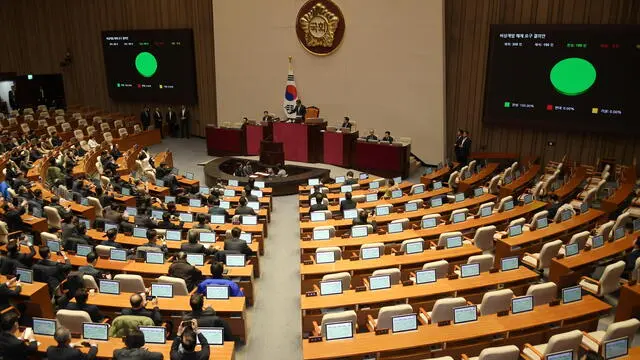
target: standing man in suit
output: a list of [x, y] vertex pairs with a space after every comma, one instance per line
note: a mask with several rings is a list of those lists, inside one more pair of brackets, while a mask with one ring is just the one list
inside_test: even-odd
[[470, 154], [471, 145], [472, 141], [469, 137], [469, 133], [466, 129], [463, 132], [463, 137], [461, 141], [462, 154], [461, 165], [463, 166], [467, 164], [468, 162], [468, 158]]
[[15, 86], [11, 86], [11, 90], [8, 92], [9, 104], [10, 108], [11, 106], [11, 110], [16, 110], [18, 109], [18, 105], [16, 99], [16, 88]]
[[151, 122], [151, 112], [149, 107], [145, 105], [141, 113], [140, 117], [143, 127], [144, 130], [147, 130]]
[[182, 138], [187, 137], [185, 138], [190, 138], [190, 130], [189, 126], [190, 116], [189, 111], [184, 104], [183, 104], [179, 113], [179, 119], [180, 137]]
[[168, 106], [166, 116], [166, 120], [168, 124], [169, 132], [169, 133], [172, 137], [176, 137], [176, 131], [175, 131], [177, 124], [177, 115], [176, 113], [171, 106]]
[[461, 144], [463, 137], [463, 131], [462, 129], [458, 129], [455, 143], [454, 144], [454, 152], [456, 160], [456, 161], [460, 163], [462, 158], [462, 151]]
[[98, 347], [97, 343], [93, 341], [90, 341], [90, 349], [88, 353], [84, 353], [78, 349], [71, 346], [71, 332], [66, 328], [60, 327], [55, 330], [54, 338], [58, 344], [55, 346], [49, 346], [46, 351], [46, 358], [50, 360], [92, 360], [96, 358]]
[[295, 106], [289, 114], [295, 114], [295, 121], [296, 123], [300, 123], [304, 122], [304, 120], [306, 113], [306, 108], [302, 103], [300, 99], [298, 99]]
[[153, 114], [154, 124], [155, 128], [160, 130], [161, 134], [161, 137], [164, 138], [163, 127], [162, 129], [163, 118], [162, 114], [159, 108], [160, 107], [156, 107], [154, 112]]

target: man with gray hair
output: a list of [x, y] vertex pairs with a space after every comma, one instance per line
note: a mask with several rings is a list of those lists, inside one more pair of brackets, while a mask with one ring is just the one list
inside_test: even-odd
[[71, 346], [71, 332], [66, 328], [61, 326], [56, 329], [54, 334], [54, 338], [57, 342], [57, 346], [49, 346], [47, 349], [47, 358], [50, 360], [91, 360], [95, 359], [98, 351], [97, 344], [91, 340], [89, 352], [85, 353], [76, 348]]

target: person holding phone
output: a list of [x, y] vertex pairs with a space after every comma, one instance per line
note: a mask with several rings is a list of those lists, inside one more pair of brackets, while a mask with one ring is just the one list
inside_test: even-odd
[[[209, 359], [210, 353], [210, 348], [206, 337], [199, 331], [198, 322], [194, 319], [181, 322], [171, 347], [170, 358], [172, 360], [204, 360]], [[201, 346], [201, 350], [197, 351], [195, 349], [197, 341], [196, 340], [196, 336], [199, 341]]]

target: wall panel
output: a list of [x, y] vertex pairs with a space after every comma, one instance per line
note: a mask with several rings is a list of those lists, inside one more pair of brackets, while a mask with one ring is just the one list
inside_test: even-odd
[[[635, 138], [585, 133], [577, 129], [570, 133], [541, 131], [529, 128], [523, 129], [483, 125], [482, 118], [490, 24], [551, 24], [555, 23], [570, 24], [640, 24], [640, 1], [627, 0], [449, 0], [445, 2], [446, 86], [447, 149], [453, 157], [452, 146], [458, 128], [469, 129], [473, 141], [473, 151], [502, 151], [519, 153], [523, 155], [539, 154], [543, 161], [562, 158], [566, 154], [570, 159], [593, 164], [597, 158], [614, 157], [629, 165], [635, 157], [640, 157], [640, 140]], [[547, 147], [547, 140], [555, 140], [556, 146]]]

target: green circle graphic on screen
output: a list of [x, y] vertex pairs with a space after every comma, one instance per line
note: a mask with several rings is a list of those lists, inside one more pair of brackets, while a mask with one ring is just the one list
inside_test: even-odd
[[564, 59], [555, 64], [551, 70], [550, 75], [550, 79], [553, 86], [559, 93], [570, 96], [576, 96], [584, 93], [590, 89], [595, 82], [596, 78], [596, 69], [590, 62], [584, 59], [575, 57]]
[[157, 61], [154, 55], [148, 52], [141, 52], [136, 56], [135, 63], [136, 70], [143, 76], [147, 78], [153, 76], [156, 72], [158, 65]]

